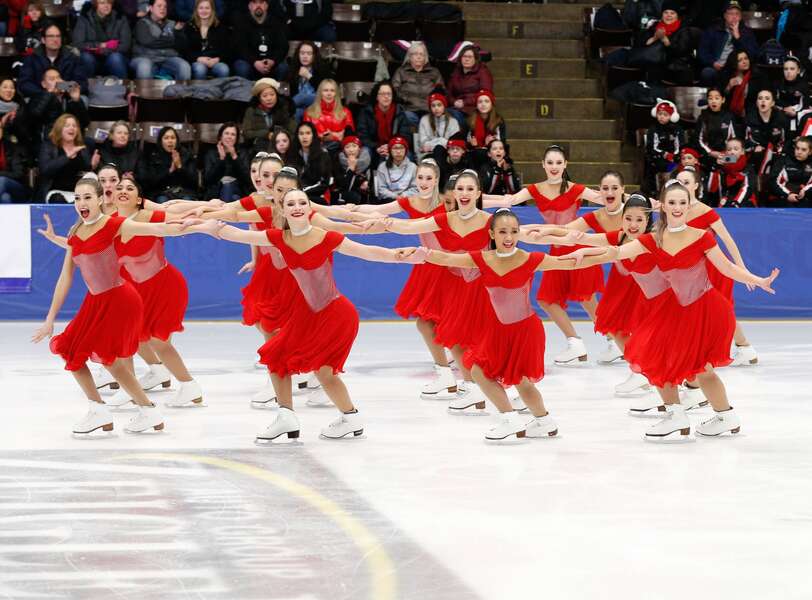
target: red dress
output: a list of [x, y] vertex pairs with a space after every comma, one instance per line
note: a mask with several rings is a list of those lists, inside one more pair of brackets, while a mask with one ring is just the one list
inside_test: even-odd
[[79, 268], [89, 290], [79, 310], [62, 333], [52, 337], [49, 350], [66, 360], [66, 370], [76, 371], [84, 367], [88, 359], [106, 365], [112, 364], [116, 359], [132, 357], [138, 349], [143, 311], [142, 300], [135, 288], [121, 277], [119, 264], [113, 241], [125, 218], [119, 217], [109, 217], [105, 225], [86, 240], [82, 240], [76, 235], [71, 235], [68, 240], [74, 262]]
[[[594, 331], [604, 335], [610, 334], [631, 335], [634, 327], [639, 318], [644, 299], [643, 293], [631, 275], [628, 269], [619, 261], [612, 265], [605, 288], [597, 307]], [[615, 246], [620, 245], [620, 238], [623, 232], [618, 230], [605, 234], [610, 245]]]
[[279, 332], [259, 349], [260, 362], [268, 367], [269, 371], [280, 376], [317, 371], [328, 364], [336, 374], [342, 371], [358, 331], [359, 319], [355, 306], [337, 291], [332, 272], [332, 252], [344, 241], [344, 236], [336, 232], [326, 232], [323, 240], [302, 254], [297, 253], [285, 243], [282, 230], [270, 229], [265, 232], [271, 243], [280, 251], [301, 293], [300, 300], [287, 307], [289, 318]]
[[[734, 280], [722, 274], [710, 261], [707, 265], [708, 272], [708, 276], [713, 286], [732, 303], [734, 302], [733, 296]], [[720, 216], [715, 210], [711, 209], [704, 214], [689, 221], [688, 226], [709, 231], [713, 234], [711, 227], [713, 223], [721, 220]]]
[[502, 275], [497, 274], [486, 262], [480, 251], [469, 253], [480, 269], [482, 282], [487, 292], [492, 310], [491, 317], [482, 331], [476, 344], [464, 353], [463, 362], [468, 370], [476, 363], [487, 377], [506, 386], [517, 385], [525, 377], [534, 382], [541, 380], [544, 374], [545, 335], [543, 325], [530, 304], [530, 291], [535, 271], [546, 255], [540, 252], [532, 252], [523, 264]]
[[[397, 313], [405, 319], [416, 317], [435, 323], [439, 321], [444, 303], [444, 295], [449, 287], [448, 283], [451, 276], [446, 268], [432, 264], [427, 263], [414, 265], [408, 279], [403, 288], [394, 308]], [[419, 219], [446, 212], [442, 203], [429, 213], [424, 213], [414, 208], [406, 197], [401, 197], [396, 201], [408, 215], [410, 219]], [[420, 234], [421, 245], [430, 249], [440, 249], [440, 245], [434, 233]]]
[[[597, 265], [592, 267], [570, 271], [560, 270], [552, 270], [544, 272], [537, 296], [538, 301], [561, 306], [566, 309], [568, 301], [584, 302], [588, 300], [596, 293], [604, 291], [604, 278], [602, 268]], [[581, 184], [573, 184], [568, 191], [551, 200], [544, 195], [533, 183], [527, 188], [534, 200], [538, 209], [547, 224], [565, 225], [575, 220], [580, 202], [580, 196], [586, 187]], [[550, 245], [550, 256], [563, 256], [583, 246], [562, 246]]]
[[[140, 341], [146, 341], [154, 337], [166, 342], [173, 333], [183, 331], [183, 320], [188, 303], [188, 288], [183, 275], [164, 258], [164, 238], [149, 236], [136, 236], [125, 243], [117, 236], [114, 241], [115, 249], [119, 257], [118, 262], [123, 267], [121, 275], [133, 285], [141, 297], [144, 309]], [[166, 215], [165, 211], [153, 211], [149, 223], [165, 223]]]
[[[490, 302], [480, 276], [480, 271], [474, 268], [445, 267], [451, 276], [446, 278], [445, 287], [445, 297], [440, 318], [435, 329], [435, 342], [448, 348], [458, 345], [469, 349], [479, 340], [489, 319], [493, 317]], [[487, 249], [490, 241], [489, 228], [491, 219], [481, 228], [462, 236], [453, 230], [448, 222], [448, 213], [435, 214], [434, 219], [441, 231], [437, 232], [437, 239], [445, 251], [459, 253]]]
[[735, 328], [735, 319], [732, 305], [709, 281], [705, 253], [717, 245], [713, 235], [707, 232], [701, 237], [672, 256], [659, 247], [651, 234], [645, 234], [638, 239], [654, 257], [656, 263], [670, 286], [673, 293], [663, 293], [663, 299], [635, 329], [625, 349], [624, 355], [634, 371], [644, 374], [654, 386], [662, 387], [666, 384], [677, 385], [704, 372], [708, 363], [714, 367], [725, 366], [731, 363], [730, 348]]

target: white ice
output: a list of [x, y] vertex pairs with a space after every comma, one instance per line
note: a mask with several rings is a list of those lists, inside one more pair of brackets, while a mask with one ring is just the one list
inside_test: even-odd
[[[412, 323], [363, 323], [344, 378], [366, 422], [366, 438], [342, 443], [319, 440], [317, 431], [335, 417], [334, 410], [309, 408], [297, 400], [303, 444], [300, 448], [403, 531], [482, 598], [631, 599], [714, 598], [799, 600], [812, 598], [812, 414], [809, 367], [812, 357], [812, 322], [744, 322], [745, 331], [761, 356], [759, 366], [719, 370], [743, 424], [739, 436], [669, 446], [644, 443], [640, 437], [652, 420], [627, 417], [627, 400], [613, 397], [613, 386], [627, 376], [626, 366], [553, 368], [550, 358], [565, 345], [559, 332], [548, 323], [548, 374], [539, 387], [561, 430], [557, 438], [495, 448], [482, 442], [490, 418], [449, 416], [443, 403], [419, 400], [418, 390], [431, 373], [430, 361]], [[232, 323], [188, 323], [186, 332], [176, 336], [176, 344], [205, 390], [207, 409], [166, 411], [166, 433], [147, 437], [125, 435], [89, 442], [70, 438], [70, 426], [85, 412], [84, 400], [59, 358], [48, 353], [47, 344], [29, 344], [32, 323], [1, 323], [0, 328], [0, 453], [25, 458], [28, 450], [97, 450], [101, 462], [107, 449], [248, 449], [256, 454], [275, 451], [253, 446], [254, 436], [274, 415], [249, 409], [249, 397], [264, 381], [265, 375], [253, 367], [259, 336], [255, 330]], [[594, 357], [604, 346], [583, 322], [577, 327]], [[118, 432], [130, 415], [116, 416]], [[712, 413], [706, 408], [691, 419], [707, 418]], [[158, 404], [167, 392], [150, 394]]]

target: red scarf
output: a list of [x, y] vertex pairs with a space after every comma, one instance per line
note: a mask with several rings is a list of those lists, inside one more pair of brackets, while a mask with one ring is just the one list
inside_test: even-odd
[[746, 97], [752, 72], [751, 68], [742, 78], [742, 83], [731, 90], [732, 94], [730, 104], [730, 111], [735, 115], [740, 117], [744, 116]]
[[377, 140], [379, 145], [387, 144], [392, 135], [392, 129], [395, 113], [395, 105], [393, 102], [385, 113], [382, 111], [376, 103], [375, 110], [375, 118], [377, 126]]
[[477, 112], [475, 118], [474, 130], [473, 132], [477, 147], [485, 147], [486, 145], [485, 138], [490, 133], [487, 129], [485, 121], [479, 112]]
[[7, 171], [7, 166], [5, 152], [5, 145], [3, 141], [4, 140], [0, 140], [0, 171]]
[[725, 182], [726, 186], [730, 187], [744, 180], [744, 176], [742, 172], [746, 167], [748, 163], [748, 159], [747, 155], [743, 155], [734, 163], [725, 163], [721, 166], [725, 174]]
[[677, 20], [670, 24], [670, 25], [663, 22], [664, 21], [659, 21], [656, 26], [656, 30], [660, 30], [664, 31], [665, 35], [669, 37], [673, 35], [680, 27], [681, 23], [680, 19]]

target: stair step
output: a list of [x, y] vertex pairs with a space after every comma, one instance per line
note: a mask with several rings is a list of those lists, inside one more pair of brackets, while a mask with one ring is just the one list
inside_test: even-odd
[[553, 79], [529, 78], [525, 79], [513, 78], [495, 78], [494, 82], [495, 92], [498, 101], [504, 98], [526, 97], [587, 98], [603, 98], [600, 81], [596, 79]]
[[510, 119], [507, 124], [508, 140], [524, 139], [583, 140], [613, 140], [617, 138], [619, 124], [616, 120], [608, 119], [597, 120], [579, 119]]
[[[474, 19], [485, 19], [505, 21], [551, 20], [574, 21], [581, 23], [585, 5], [565, 4], [488, 3], [466, 2], [461, 5], [465, 20]], [[594, 0], [590, 4], [595, 5]]]
[[526, 57], [508, 58], [500, 56], [488, 63], [488, 67], [495, 78], [521, 78], [524, 74], [541, 79], [584, 78], [586, 74], [586, 63], [585, 59], [543, 58], [534, 58]]
[[592, 140], [586, 141], [582, 140], [552, 139], [523, 139], [509, 138], [510, 154], [514, 160], [521, 162], [541, 162], [546, 148], [554, 144], [562, 145], [567, 149], [569, 161], [580, 162], [589, 162], [599, 158], [608, 162], [624, 162], [621, 140]]
[[556, 118], [561, 119], [602, 119], [604, 115], [604, 101], [599, 98], [531, 98], [498, 97], [497, 104], [499, 114], [508, 119], [516, 118], [531, 119], [535, 118], [542, 119]]
[[569, 40], [583, 40], [583, 24], [579, 21], [539, 21], [525, 20], [513, 21], [509, 19], [503, 20], [496, 20], [492, 18], [470, 19], [466, 17], [466, 38], [474, 40], [485, 38], [541, 39], [548, 40], [564, 39]]
[[584, 40], [518, 39], [477, 37], [476, 42], [483, 49], [491, 52], [495, 58], [524, 56], [530, 58], [585, 58]]
[[[591, 162], [580, 162], [568, 161], [567, 170], [571, 181], [597, 187], [603, 174], [608, 170], [619, 171], [627, 182], [634, 182], [634, 165], [629, 162], [618, 162], [614, 163], [606, 162], [595, 163]], [[520, 174], [524, 185], [541, 181], [547, 178], [540, 161], [515, 161], [514, 166]]]

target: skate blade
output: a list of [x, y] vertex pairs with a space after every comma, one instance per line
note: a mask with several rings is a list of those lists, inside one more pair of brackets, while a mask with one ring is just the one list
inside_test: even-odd
[[741, 436], [740, 427], [737, 428], [719, 433], [720, 434], [704, 434], [698, 431], [697, 432], [697, 438], [701, 437], [705, 439], [728, 439]]
[[133, 435], [159, 435], [163, 433], [165, 426], [163, 422], [157, 425], [152, 426], [144, 430], [134, 431], [127, 428], [124, 429], [125, 433]]
[[113, 405], [108, 405], [110, 412], [117, 413], [129, 413], [137, 411], [137, 407], [134, 403], [130, 402], [125, 404], [115, 406]]
[[98, 385], [96, 389], [100, 391], [105, 390], [116, 390], [120, 389], [120, 385], [118, 382], [114, 381], [113, 382], [109, 382], [99, 386]]
[[304, 403], [307, 407], [319, 409], [328, 408], [335, 408], [335, 405], [330, 402], [313, 402], [310, 400], [308, 400]]
[[363, 429], [353, 432], [349, 432], [342, 436], [337, 437], [333, 437], [327, 436], [322, 433], [320, 433], [319, 437], [324, 440], [332, 441], [336, 441], [360, 439], [366, 439]]
[[586, 355], [566, 362], [562, 362], [554, 361], [554, 365], [559, 367], [574, 368], [582, 368], [590, 364], [587, 359]]
[[117, 435], [111, 422], [111, 424], [99, 427], [89, 432], [72, 432], [72, 438], [79, 440], [84, 440], [88, 441], [108, 439], [117, 437]]
[[425, 393], [421, 392], [420, 397], [422, 400], [433, 401], [446, 401], [446, 402], [458, 397], [458, 394], [455, 392], [442, 392], [434, 394]]
[[709, 406], [709, 402], [708, 401], [704, 401], [697, 404], [691, 405], [689, 406], [685, 406], [685, 411], [687, 412], [691, 412], [700, 410]]
[[529, 440], [526, 436], [526, 431], [521, 431], [514, 434], [511, 434], [503, 438], [497, 439], [493, 439], [485, 437], [485, 443], [488, 445], [516, 445], [528, 443]]
[[292, 396], [305, 396], [310, 394], [321, 390], [321, 386], [316, 387], [307, 387], [299, 389], [292, 389]]
[[283, 433], [274, 438], [265, 438], [255, 437], [254, 444], [259, 447], [284, 446], [299, 446], [304, 445], [300, 439], [300, 431], [296, 431], [292, 432]]
[[540, 440], [559, 439], [558, 433], [558, 429], [556, 429], [551, 432], [547, 432], [542, 435], [526, 435], [526, 438], [532, 440]]
[[626, 362], [622, 355], [619, 357], [615, 358], [608, 361], [599, 359], [595, 362], [600, 365], [605, 366], [617, 365], [621, 365]]
[[660, 405], [662, 406], [652, 408], [644, 411], [640, 410], [636, 410], [628, 409], [628, 415], [632, 417], [639, 418], [658, 418], [662, 419], [666, 414], [665, 405]]
[[695, 442], [697, 440], [689, 430], [688, 434], [681, 434], [681, 429], [663, 436], [652, 436], [644, 433], [644, 440], [651, 443], [670, 444], [679, 444]]
[[191, 409], [207, 407], [208, 405], [202, 399], [198, 402], [190, 401], [186, 403], [182, 404], [175, 404], [168, 402], [164, 403], [164, 406], [171, 409], [177, 409], [181, 410], [186, 409]]

